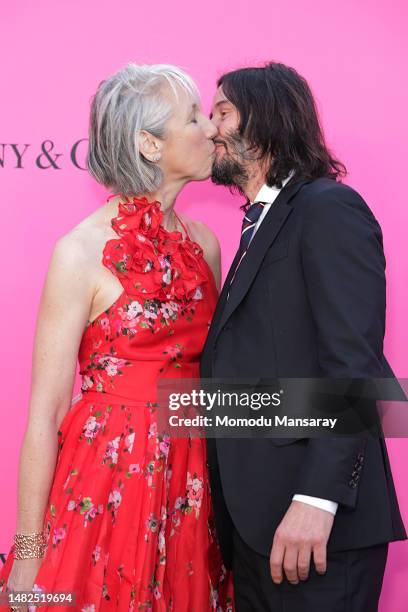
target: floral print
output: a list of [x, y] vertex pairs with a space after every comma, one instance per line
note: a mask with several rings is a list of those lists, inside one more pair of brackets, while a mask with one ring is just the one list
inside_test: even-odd
[[[232, 582], [222, 563], [213, 520], [206, 463], [206, 443], [202, 438], [171, 438], [157, 426], [157, 382], [160, 377], [198, 378], [199, 359], [217, 298], [214, 280], [199, 245], [177, 232], [168, 232], [161, 226], [162, 216], [159, 203], [133, 198], [122, 202], [112, 225], [118, 237], [106, 243], [102, 262], [121, 282], [123, 291], [112, 305], [85, 328], [79, 352], [80, 373], [82, 378], [82, 397], [72, 405], [59, 427], [57, 461], [44, 520], [47, 548], [33, 587], [39, 591], [73, 591], [77, 596], [76, 606], [58, 606], [58, 610], [90, 612], [209, 612], [233, 611]], [[5, 586], [13, 561], [13, 546], [0, 574], [0, 591]]]
[[112, 222], [112, 226], [121, 239], [108, 241], [103, 260], [105, 265], [120, 279], [128, 295], [139, 296], [143, 294], [149, 299], [156, 298], [161, 301], [188, 301], [192, 299], [198, 300], [197, 289], [208, 280], [206, 276], [197, 264], [197, 259], [203, 255], [201, 247], [191, 240], [184, 240], [180, 232], [168, 232], [161, 224], [163, 215], [157, 202], [149, 203], [146, 198], [141, 199], [133, 198], [119, 204], [119, 214]]

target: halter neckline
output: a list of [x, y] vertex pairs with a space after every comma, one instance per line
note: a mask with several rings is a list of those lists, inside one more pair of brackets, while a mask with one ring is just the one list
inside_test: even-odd
[[[185, 225], [178, 214], [173, 207], [173, 213], [185, 232], [185, 238], [190, 241], [192, 241], [188, 231]], [[107, 201], [108, 202], [113, 198], [118, 196], [122, 198], [125, 198], [124, 202], [118, 202], [121, 203], [126, 203], [130, 202], [129, 198], [119, 193], [115, 193], [108, 196]], [[150, 202], [145, 198], [149, 205], [155, 203], [159, 205], [161, 211], [161, 204], [158, 200], [154, 200]], [[180, 231], [178, 230], [168, 230], [162, 226], [163, 230], [169, 233], [173, 231]], [[135, 195], [135, 199], [138, 199]]]

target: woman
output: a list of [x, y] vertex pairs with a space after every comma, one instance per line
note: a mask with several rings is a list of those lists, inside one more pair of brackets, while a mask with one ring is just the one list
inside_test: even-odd
[[[105, 610], [199, 611], [232, 609], [230, 577], [225, 574], [213, 528], [204, 439], [171, 439], [157, 431], [156, 384], [159, 378], [197, 377], [199, 356], [214, 309], [220, 281], [220, 253], [216, 238], [204, 224], [178, 217], [173, 208], [178, 193], [188, 181], [206, 179], [211, 173], [216, 129], [200, 111], [197, 88], [187, 75], [173, 65], [141, 66], [130, 64], [101, 84], [92, 102], [88, 162], [89, 171], [99, 182], [116, 192], [104, 205], [56, 243], [39, 311], [33, 363], [33, 380], [28, 425], [21, 452], [17, 533], [1, 575], [1, 589], [74, 592], [77, 609], [87, 612]], [[78, 355], [82, 380], [82, 398], [69, 409]]]

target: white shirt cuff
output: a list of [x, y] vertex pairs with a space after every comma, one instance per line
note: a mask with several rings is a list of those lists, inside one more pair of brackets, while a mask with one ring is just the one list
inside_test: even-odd
[[336, 515], [337, 510], [338, 506], [338, 503], [328, 500], [320, 498], [305, 495], [295, 494], [292, 499], [295, 501], [303, 502], [316, 507], [324, 510]]

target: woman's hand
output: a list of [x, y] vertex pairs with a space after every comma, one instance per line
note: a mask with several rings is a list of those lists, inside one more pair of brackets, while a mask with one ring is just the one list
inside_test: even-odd
[[[14, 559], [7, 583], [7, 591], [32, 591], [34, 583], [42, 561], [42, 558], [32, 558], [28, 559]], [[27, 604], [20, 607], [18, 607], [19, 612], [27, 612], [28, 608]]]

